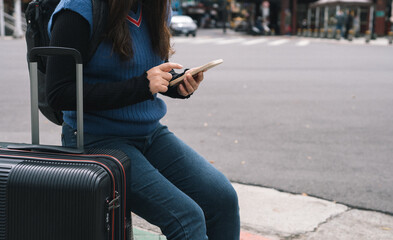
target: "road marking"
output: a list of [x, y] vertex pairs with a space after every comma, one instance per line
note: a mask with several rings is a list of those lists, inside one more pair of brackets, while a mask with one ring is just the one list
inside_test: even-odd
[[295, 44], [298, 46], [306, 46], [310, 44], [310, 41], [308, 40], [302, 40], [297, 43]]
[[195, 39], [197, 40], [190, 41], [190, 43], [195, 44], [201, 44], [213, 42], [220, 41], [224, 39], [222, 38], [201, 38], [199, 39]]
[[230, 44], [240, 42], [244, 40], [243, 38], [237, 38], [233, 39], [228, 39], [219, 41], [215, 44], [221, 45], [223, 45]]
[[262, 38], [260, 39], [256, 39], [243, 42], [242, 45], [253, 45], [265, 42], [268, 40], [266, 38]]
[[190, 41], [189, 38], [183, 37], [175, 37], [177, 38], [173, 38], [173, 41], [176, 43], [180, 43]]
[[268, 45], [272, 46], [276, 46], [284, 44], [290, 41], [286, 39], [279, 39], [281, 40], [272, 41], [274, 42], [269, 42]]
[[373, 45], [385, 46], [384, 45], [388, 46], [390, 45], [388, 39], [376, 39], [378, 40], [373, 40], [369, 42]]

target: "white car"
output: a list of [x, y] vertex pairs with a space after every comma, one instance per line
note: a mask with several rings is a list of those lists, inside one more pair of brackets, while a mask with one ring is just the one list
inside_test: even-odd
[[197, 26], [193, 19], [191, 17], [183, 15], [176, 15], [174, 16], [173, 16], [171, 21], [170, 28], [172, 35], [181, 35], [183, 34], [187, 36], [191, 35], [194, 37], [196, 36]]

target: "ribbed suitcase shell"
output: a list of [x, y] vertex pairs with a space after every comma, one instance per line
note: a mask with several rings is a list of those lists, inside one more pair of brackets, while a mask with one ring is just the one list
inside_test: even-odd
[[[121, 160], [111, 156], [86, 154], [82, 155], [44, 153], [35, 152], [0, 149], [0, 240], [115, 240], [126, 239], [125, 226], [125, 169], [123, 165], [126, 158], [125, 154]], [[109, 202], [119, 196], [118, 206], [114, 209], [109, 210]], [[93, 152], [107, 152], [110, 150], [93, 150]]]

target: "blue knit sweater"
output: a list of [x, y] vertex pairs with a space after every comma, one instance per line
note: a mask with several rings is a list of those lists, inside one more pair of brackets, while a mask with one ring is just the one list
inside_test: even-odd
[[[119, 55], [112, 51], [112, 45], [105, 42], [101, 43], [91, 60], [84, 67], [84, 81], [92, 84], [102, 82], [107, 82], [124, 81], [136, 76], [142, 75], [145, 71], [162, 63], [163, 62], [158, 55], [154, 52], [152, 48], [147, 25], [146, 20], [143, 16], [141, 4], [139, 4], [138, 9], [136, 13], [130, 11], [128, 18], [128, 23], [133, 45], [134, 57], [129, 61], [121, 61]], [[166, 114], [166, 104], [155, 95], [153, 100], [148, 100], [121, 108], [109, 110], [85, 112], [84, 119], [85, 132], [98, 135], [117, 136], [137, 136], [146, 135], [155, 129], [158, 124], [160, 119]], [[61, 0], [51, 18], [48, 28], [51, 29], [52, 20], [53, 16], [63, 9], [75, 11], [88, 21], [92, 30], [92, 11], [91, 0]], [[76, 129], [76, 111], [64, 111], [64, 122], [72, 127]]]

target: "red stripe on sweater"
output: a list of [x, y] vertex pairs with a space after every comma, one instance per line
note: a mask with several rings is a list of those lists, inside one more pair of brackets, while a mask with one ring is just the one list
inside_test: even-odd
[[142, 7], [140, 10], [140, 14], [138, 20], [133, 19], [133, 18], [128, 15], [127, 14], [127, 19], [132, 23], [138, 27], [140, 27], [140, 26], [142, 19]]

